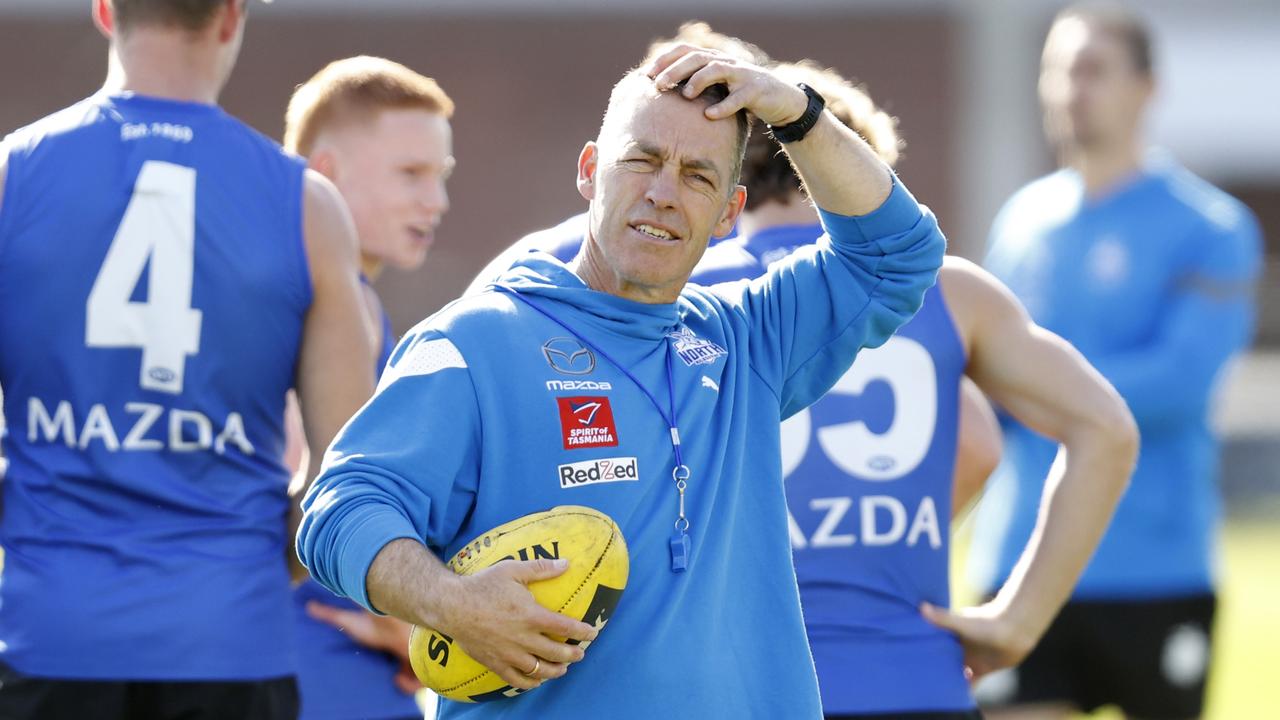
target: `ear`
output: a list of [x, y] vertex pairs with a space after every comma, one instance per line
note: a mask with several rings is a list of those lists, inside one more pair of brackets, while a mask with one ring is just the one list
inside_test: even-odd
[[336, 182], [338, 178], [338, 165], [337, 158], [334, 152], [327, 148], [320, 148], [314, 150], [307, 159], [309, 168], [317, 171], [328, 179]]
[[243, 0], [225, 0], [221, 17], [217, 22], [217, 34], [219, 42], [226, 44], [236, 38], [247, 12], [247, 3]]
[[92, 15], [95, 26], [103, 36], [109, 39], [113, 37], [114, 33], [114, 18], [109, 4], [109, 0], [93, 0]]
[[579, 157], [577, 167], [577, 188], [581, 196], [588, 201], [593, 200], [595, 191], [594, 181], [598, 167], [599, 149], [595, 141], [589, 141], [584, 146]]
[[747, 189], [742, 185], [737, 185], [730, 196], [720, 219], [712, 231], [712, 237], [722, 237], [728, 234], [736, 224], [745, 204]]

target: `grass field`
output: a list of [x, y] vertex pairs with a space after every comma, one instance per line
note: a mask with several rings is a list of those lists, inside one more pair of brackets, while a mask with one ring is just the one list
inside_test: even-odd
[[[1224, 532], [1222, 586], [1206, 720], [1271, 720], [1280, 717], [1280, 680], [1275, 673], [1280, 667], [1280, 522], [1251, 521], [1231, 522]], [[1123, 716], [1112, 709], [1104, 709], [1086, 717], [1096, 720], [1114, 720]], [[964, 543], [962, 537], [956, 545], [958, 553]], [[957, 578], [963, 577], [956, 562]]]

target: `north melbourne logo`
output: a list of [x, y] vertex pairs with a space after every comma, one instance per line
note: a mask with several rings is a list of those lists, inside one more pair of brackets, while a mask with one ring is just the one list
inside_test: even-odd
[[557, 397], [562, 431], [563, 447], [568, 450], [588, 448], [611, 447], [619, 445], [616, 426], [608, 396], [584, 396], [580, 397]]
[[638, 460], [634, 457], [625, 457], [621, 458], [606, 458], [561, 465], [558, 468], [561, 489], [592, 484], [638, 480]]
[[687, 327], [681, 327], [677, 332], [669, 334], [668, 338], [672, 340], [677, 353], [687, 366], [691, 366], [714, 363], [718, 358], [727, 355], [727, 351], [720, 346], [710, 341], [699, 338]]

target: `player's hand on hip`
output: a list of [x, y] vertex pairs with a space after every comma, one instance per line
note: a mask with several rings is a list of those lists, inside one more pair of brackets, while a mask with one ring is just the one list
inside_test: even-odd
[[802, 90], [765, 68], [716, 51], [680, 43], [656, 58], [643, 71], [654, 80], [658, 90], [671, 90], [681, 83], [686, 83], [678, 90], [687, 98], [696, 98], [710, 85], [723, 84], [729, 88], [729, 96], [705, 110], [707, 117], [713, 119], [726, 118], [743, 108], [769, 125], [782, 126], [798, 120], [807, 108], [808, 98]]
[[524, 689], [536, 688], [542, 681], [564, 676], [569, 664], [583, 659], [585, 648], [552, 639], [549, 635], [584, 642], [594, 641], [598, 631], [595, 627], [545, 608], [535, 601], [526, 586], [530, 583], [559, 576], [567, 567], [567, 560], [538, 559], [530, 561], [503, 561], [472, 575], [459, 578], [462, 591], [451, 609], [448, 626], [438, 628], [450, 634], [464, 651], [479, 662], [492, 670], [513, 687]]
[[923, 602], [921, 609], [922, 616], [931, 624], [954, 633], [962, 643], [967, 676], [972, 682], [991, 672], [1018, 664], [1032, 651], [1040, 634], [1027, 631], [994, 602], [981, 605], [952, 611]]
[[403, 660], [408, 660], [408, 646], [412, 628], [409, 623], [391, 616], [379, 616], [362, 609], [352, 610], [337, 607], [316, 601], [309, 601], [306, 606], [307, 613], [310, 617], [330, 625], [342, 631], [351, 639], [362, 646], [390, 653]]

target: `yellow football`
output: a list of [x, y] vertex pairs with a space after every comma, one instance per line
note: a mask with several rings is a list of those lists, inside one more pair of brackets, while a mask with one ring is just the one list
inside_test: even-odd
[[[629, 559], [625, 541], [616, 523], [608, 516], [592, 508], [580, 506], [561, 506], [517, 518], [471, 540], [446, 565], [460, 575], [470, 575], [504, 560], [569, 559], [568, 569], [558, 577], [529, 584], [534, 599], [545, 608], [602, 628], [617, 605], [628, 578]], [[462, 651], [449, 636], [430, 628], [417, 626], [411, 634], [409, 652], [412, 667], [422, 684], [445, 698], [466, 702], [482, 702], [517, 696], [524, 692], [507, 684], [502, 678]]]

